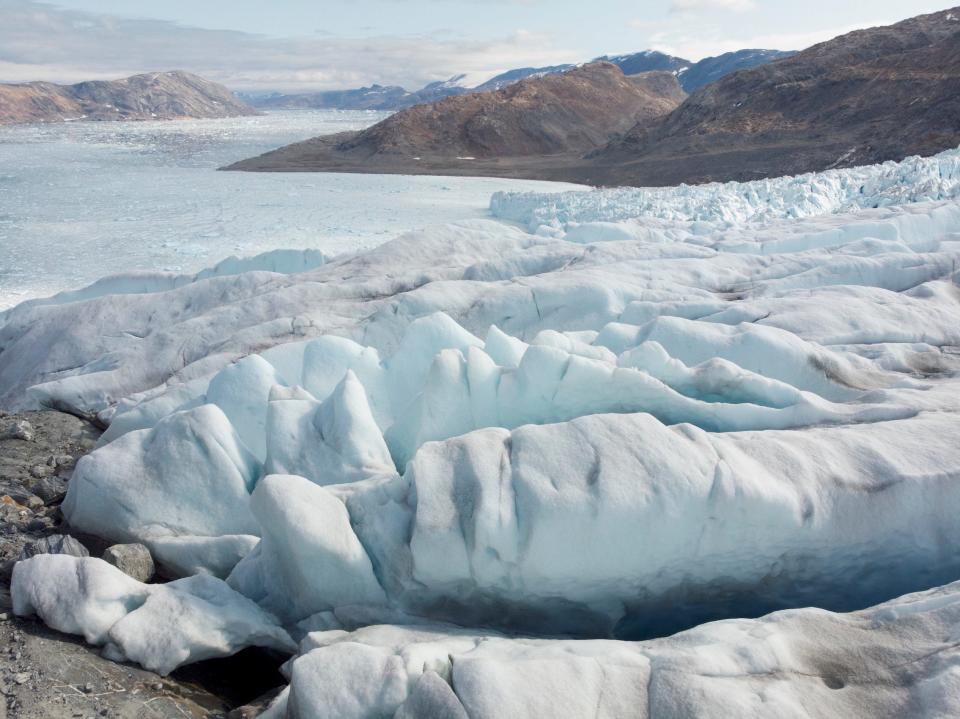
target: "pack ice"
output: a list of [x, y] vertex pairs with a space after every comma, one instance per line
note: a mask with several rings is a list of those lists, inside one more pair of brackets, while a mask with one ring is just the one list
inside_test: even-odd
[[73, 527], [117, 541], [143, 541], [175, 581], [162, 587], [134, 584], [97, 559], [36, 558], [16, 566], [13, 591], [18, 609], [158, 671], [255, 643], [298, 654], [286, 667], [291, 686], [270, 712], [288, 717], [553, 716], [949, 716], [960, 710], [955, 650], [960, 569], [960, 286], [960, 151], [929, 158], [754, 183], [494, 198], [495, 220], [465, 222], [405, 235], [371, 251], [332, 258], [267, 257], [195, 276], [108, 279], [77, 293], [26, 303], [0, 315], [0, 398], [13, 407], [48, 406], [97, 417], [109, 425], [97, 449], [78, 463], [62, 510]]

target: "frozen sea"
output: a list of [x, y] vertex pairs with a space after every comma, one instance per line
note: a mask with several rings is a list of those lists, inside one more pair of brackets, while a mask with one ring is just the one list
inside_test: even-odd
[[107, 274], [137, 270], [197, 271], [230, 255], [248, 256], [276, 248], [316, 248], [330, 254], [373, 246], [407, 231], [448, 221], [488, 215], [490, 195], [499, 190], [546, 190], [570, 188], [560, 184], [502, 179], [329, 174], [262, 174], [217, 172], [216, 167], [312, 136], [363, 128], [386, 116], [374, 112], [288, 111], [247, 118], [169, 122], [76, 123], [0, 127], [0, 310], [27, 299], [85, 285]]

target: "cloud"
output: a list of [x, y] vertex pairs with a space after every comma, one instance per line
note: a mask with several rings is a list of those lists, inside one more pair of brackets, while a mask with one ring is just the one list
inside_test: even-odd
[[818, 43], [826, 41], [855, 30], [873, 26], [889, 24], [894, 21], [880, 21], [837, 27], [815, 31], [792, 33], [786, 32], [733, 36], [702, 28], [654, 33], [649, 37], [651, 49], [695, 60], [747, 48], [757, 49], [802, 50]]
[[571, 61], [571, 53], [554, 48], [548, 36], [518, 30], [489, 40], [468, 40], [449, 34], [389, 35], [361, 38], [330, 37], [315, 33], [293, 38], [275, 38], [243, 32], [197, 28], [161, 20], [130, 18], [64, 9], [36, 0], [0, 0], [0, 81], [45, 80], [63, 82], [119, 77], [145, 71], [179, 69], [191, 71], [241, 90], [276, 89], [285, 91], [347, 88], [374, 83], [412, 88], [462, 72], [473, 76], [494, 75], [500, 68], [537, 64], [555, 64]]
[[741, 12], [755, 8], [755, 4], [753, 0], [673, 0], [670, 8], [671, 12], [687, 12], [713, 10], [717, 10]]

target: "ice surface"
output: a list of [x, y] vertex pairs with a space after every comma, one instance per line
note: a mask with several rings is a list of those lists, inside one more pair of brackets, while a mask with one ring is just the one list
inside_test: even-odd
[[106, 645], [106, 653], [111, 659], [132, 661], [161, 674], [167, 674], [180, 665], [213, 657], [228, 656], [247, 646], [262, 646], [291, 652], [296, 645], [272, 616], [216, 578], [200, 575], [161, 585], [141, 584], [102, 560], [61, 555], [40, 555], [15, 565], [12, 595], [15, 613], [22, 616], [36, 614], [50, 626], [64, 632], [83, 635], [89, 643]]
[[252, 509], [263, 530], [263, 538], [257, 548], [240, 562], [229, 577], [228, 583], [246, 596], [251, 597], [289, 622], [297, 622], [319, 612], [355, 604], [385, 604], [386, 598], [373, 573], [370, 559], [351, 528], [349, 515], [343, 503], [323, 488], [301, 477], [272, 474], [261, 481], [252, 497]]
[[[234, 255], [245, 258], [275, 249], [271, 270], [289, 272], [306, 249], [313, 258], [372, 247], [405, 231], [469, 217], [486, 216], [491, 193], [506, 189], [551, 191], [551, 183], [507, 179], [316, 174], [271, 174], [216, 172], [216, 168], [313, 136], [362, 129], [387, 116], [378, 112], [282, 110], [255, 117], [169, 122], [85, 122], [0, 127], [0, 308], [85, 285], [107, 274], [162, 273], [153, 277], [126, 277], [99, 282], [96, 291], [123, 291], [151, 282], [157, 287]], [[237, 272], [244, 264], [231, 259], [218, 265], [221, 272]]]
[[[598, 210], [593, 196], [500, 198], [552, 218], [529, 230], [499, 221], [473, 220], [408, 234], [366, 252], [329, 258], [304, 272], [213, 273], [175, 286], [14, 308], [0, 319], [0, 397], [12, 406], [53, 405], [111, 423], [99, 448], [78, 464], [63, 511], [72, 525], [120, 541], [144, 541], [174, 573], [218, 576], [298, 638], [311, 630], [292, 666], [288, 716], [406, 716], [436, 708], [456, 716], [570, 715], [622, 715], [625, 707], [659, 707], [655, 715], [689, 714], [700, 699], [714, 716], [800, 716], [814, 700], [824, 715], [872, 716], [909, 705], [931, 716], [954, 709], [944, 640], [956, 586], [868, 614], [838, 615], [960, 577], [960, 418], [960, 274], [960, 203], [950, 198], [955, 153], [938, 158], [764, 183], [657, 191], [653, 220], [614, 192], [605, 200], [627, 219]], [[102, 600], [69, 626], [100, 640], [126, 610]], [[663, 636], [711, 620], [806, 606], [822, 609], [702, 627], [673, 639], [640, 645], [607, 641]], [[871, 693], [865, 687], [900, 659], [917, 664]], [[443, 629], [353, 629], [373, 624], [418, 625], [440, 621], [465, 627]], [[494, 627], [525, 635], [586, 637], [565, 642], [497, 637]], [[152, 600], [160, 615], [179, 606], [177, 597]]]
[[589, 234], [577, 226], [588, 222], [594, 233], [614, 239], [650, 239], [650, 227], [621, 221], [639, 218], [690, 223], [688, 230], [698, 235], [715, 224], [729, 227], [746, 222], [766, 222], [848, 212], [861, 209], [903, 205], [909, 203], [956, 198], [960, 193], [960, 150], [949, 150], [930, 157], [911, 157], [902, 161], [741, 183], [733, 182], [671, 188], [624, 188], [545, 195], [536, 193], [500, 192], [492, 198], [492, 209], [496, 216], [526, 224], [533, 230], [542, 225], [550, 227], [570, 226], [578, 242], [586, 241]]
[[214, 536], [236, 534], [259, 535], [259, 527], [249, 510], [249, 496], [258, 477], [260, 466], [255, 457], [243, 446], [228, 419], [216, 405], [206, 404], [194, 409], [169, 415], [151, 429], [131, 432], [79, 460], [62, 507], [74, 527], [120, 542], [148, 540], [151, 536], [180, 535]]
[[396, 717], [609, 717], [797, 717], [955, 716], [960, 710], [956, 676], [956, 628], [960, 619], [960, 584], [952, 585], [845, 616], [811, 608], [785, 611], [754, 620], [730, 620], [706, 625], [663, 640], [642, 643], [511, 638], [436, 627], [409, 628], [374, 626], [351, 632], [315, 633], [304, 641], [290, 671], [291, 687], [285, 707], [289, 719]]

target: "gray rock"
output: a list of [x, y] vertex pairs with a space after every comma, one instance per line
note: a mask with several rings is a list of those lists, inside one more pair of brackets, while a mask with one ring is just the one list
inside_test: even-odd
[[33, 493], [42, 499], [44, 503], [48, 505], [62, 500], [67, 490], [67, 482], [61, 478], [57, 477], [44, 477], [37, 481], [31, 488]]
[[274, 700], [280, 694], [284, 687], [277, 687], [245, 705], [240, 707], [236, 707], [227, 714], [227, 719], [255, 719], [263, 714]]
[[18, 559], [23, 560], [41, 554], [65, 554], [78, 557], [88, 557], [89, 553], [85, 546], [72, 536], [56, 534], [45, 537], [24, 547]]
[[54, 471], [54, 468], [48, 465], [37, 464], [30, 467], [29, 474], [33, 477], [38, 479], [52, 475]]
[[34, 438], [34, 431], [33, 427], [28, 421], [20, 419], [12, 422], [6, 422], [0, 426], [0, 440], [11, 439], [16, 439], [26, 441], [32, 441]]
[[154, 561], [147, 547], [141, 544], [118, 544], [110, 547], [103, 553], [103, 559], [138, 581], [147, 582], [154, 576], [155, 570]]

